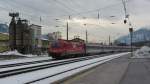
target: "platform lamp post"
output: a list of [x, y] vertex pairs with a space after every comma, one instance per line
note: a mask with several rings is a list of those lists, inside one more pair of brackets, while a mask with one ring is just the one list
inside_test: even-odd
[[[85, 32], [86, 39], [86, 43], [88, 43], [88, 33], [87, 28]], [[83, 25], [86, 27], [86, 24]]]
[[130, 44], [131, 54], [131, 58], [133, 55], [133, 46], [132, 42], [133, 38], [133, 28], [129, 28], [130, 36]]

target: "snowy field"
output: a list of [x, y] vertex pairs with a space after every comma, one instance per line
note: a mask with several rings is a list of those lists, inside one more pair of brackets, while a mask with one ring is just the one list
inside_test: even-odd
[[144, 46], [140, 49], [139, 49], [133, 53], [135, 55], [131, 58], [150, 58], [150, 47], [146, 46]]
[[[125, 55], [129, 53], [122, 53], [118, 54], [110, 55], [102, 57], [89, 60], [82, 61], [74, 63], [66, 64], [68, 65], [63, 65], [55, 67], [39, 70], [32, 72], [21, 74], [17, 75], [4, 78], [1, 78], [0, 81], [2, 84], [22, 84], [26, 83], [39, 79], [50, 76], [54, 75], [56, 76], [50, 77], [45, 79], [34, 83], [35, 84], [49, 84], [53, 82], [64, 78], [70, 76], [79, 72], [90, 68], [103, 63], [111, 60]], [[57, 75], [55, 75], [59, 73], [63, 73], [61, 74]], [[69, 72], [67, 71], [70, 70]], [[66, 72], [64, 73], [61, 72]]]

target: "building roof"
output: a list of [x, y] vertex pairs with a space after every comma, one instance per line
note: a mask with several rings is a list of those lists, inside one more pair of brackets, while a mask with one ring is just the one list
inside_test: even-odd
[[54, 40], [54, 38], [46, 34], [44, 35], [39, 36], [41, 37], [36, 37], [42, 40], [50, 40], [48, 41]]
[[41, 27], [43, 26], [32, 24], [29, 26], [34, 26]]

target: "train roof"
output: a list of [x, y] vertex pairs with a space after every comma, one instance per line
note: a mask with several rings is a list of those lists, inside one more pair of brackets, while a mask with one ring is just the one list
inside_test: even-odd
[[61, 39], [57, 39], [59, 40], [66, 41], [79, 42], [85, 42], [85, 41], [79, 38], [75, 38], [71, 40]]

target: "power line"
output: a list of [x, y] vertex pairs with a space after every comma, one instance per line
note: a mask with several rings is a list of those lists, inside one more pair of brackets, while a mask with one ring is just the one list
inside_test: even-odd
[[73, 9], [69, 7], [65, 4], [61, 2], [58, 0], [52, 0], [58, 3], [68, 9], [74, 12], [78, 12]]
[[125, 0], [122, 0], [123, 5], [125, 14], [125, 18], [127, 18], [127, 13], [126, 4]]
[[[118, 6], [118, 4], [122, 4], [122, 2], [118, 2], [120, 3], [117, 3], [104, 7], [91, 10], [81, 12], [77, 12], [65, 15], [55, 16], [56, 17], [70, 16], [68, 15], [72, 16], [79, 15], [90, 13], [97, 12], [104, 9], [116, 6]], [[47, 15], [48, 17], [50, 16], [48, 15]], [[67, 8], [68, 8], [68, 7], [67, 6]]]
[[115, 3], [117, 4], [113, 4], [105, 7], [99, 8], [92, 10], [87, 10], [89, 11], [80, 12], [73, 15], [79, 15], [87, 13], [95, 12], [108, 8], [113, 7], [119, 4], [123, 4], [121, 3]]
[[128, 21], [128, 23], [129, 27], [133, 28], [132, 24], [129, 17], [129, 13], [127, 13], [126, 2], [126, 0], [122, 0], [123, 8], [124, 6], [125, 18], [124, 23], [126, 24], [127, 23], [126, 18]]
[[[45, 1], [49, 3], [47, 4], [52, 4], [53, 6], [52, 2], [53, 2], [58, 6], [59, 5], [60, 7], [60, 4], [57, 3], [52, 0], [46, 0]], [[61, 10], [63, 7], [63, 12], [68, 13], [70, 12], [68, 10], [64, 10], [64, 7], [61, 6]], [[65, 7], [65, 9], [66, 9], [66, 8]]]
[[79, 3], [75, 1], [79, 1], [77, 0], [66, 0], [69, 1], [72, 5], [76, 5], [76, 7], [81, 8], [82, 8], [80, 4], [79, 5], [80, 1]]
[[[92, 10], [85, 11], [81, 12], [77, 12], [70, 14], [65, 15], [55, 16], [56, 17], [70, 16], [69, 15], [71, 16], [85, 14], [95, 12], [108, 8], [113, 7], [111, 6], [115, 6], [121, 3], [117, 3], [115, 4], [114, 4], [104, 7]], [[65, 5], [64, 4], [65, 7], [70, 9], [70, 10], [74, 11], [75, 10], [71, 9]], [[44, 15], [44, 16], [49, 17], [53, 17], [53, 16], [48, 15]], [[62, 3], [57, 1], [58, 0], [53, 0], [55, 1], [63, 5]], [[28, 12], [28, 14], [29, 14], [29, 13]], [[31, 15], [30, 14], [30, 16], [31, 16]], [[33, 16], [34, 16], [34, 15], [33, 14]]]
[[[118, 6], [118, 4], [120, 4], [120, 3], [116, 3], [105, 7], [102, 7], [102, 8], [97, 8], [98, 9], [88, 10], [88, 11], [83, 11], [83, 12], [75, 12], [75, 13], [69, 14], [70, 16], [74, 16], [74, 15], [82, 15], [82, 14], [87, 14], [87, 13], [98, 12], [99, 11], [107, 8], [113, 7], [117, 5]], [[23, 11], [20, 12], [21, 14], [27, 15], [27, 16], [31, 17], [33, 19], [33, 17], [36, 17], [37, 18], [38, 17], [32, 14], [32, 13], [29, 13], [29, 12], [27, 13]], [[67, 16], [68, 17], [68, 15], [60, 15], [60, 16], [55, 16], [55, 17], [49, 15], [45, 15], [44, 13], [43, 17], [51, 17], [53, 21], [54, 20], [54, 18], [56, 18], [56, 17], [63, 17], [63, 16]], [[11, 9], [10, 8], [5, 8], [3, 7], [3, 9], [7, 9], [9, 12]], [[72, 9], [69, 8], [70, 10], [75, 11]], [[41, 19], [38, 16], [39, 20]], [[62, 5], [64, 4], [61, 3]], [[18, 7], [17, 5], [16, 7]], [[25, 7], [25, 4], [24, 7]], [[68, 5], [67, 8], [68, 8]], [[55, 0], [56, 1], [56, 0]], [[58, 2], [58, 1], [57, 2]], [[66, 7], [66, 6], [65, 7]], [[42, 18], [42, 17], [41, 18]], [[50, 20], [50, 19], [49, 20]]]

